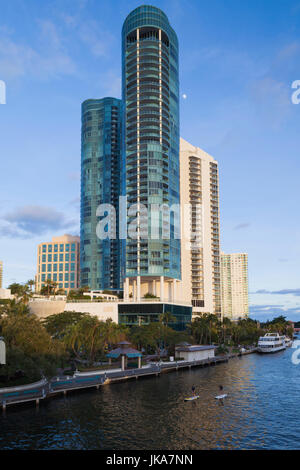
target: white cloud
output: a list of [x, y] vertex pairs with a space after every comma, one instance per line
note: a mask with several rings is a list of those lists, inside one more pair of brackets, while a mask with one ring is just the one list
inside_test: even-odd
[[21, 43], [13, 39], [13, 32], [4, 29], [0, 29], [0, 63], [1, 77], [7, 80], [10, 79], [28, 77], [36, 77], [43, 78], [54, 77], [62, 75], [71, 75], [76, 73], [76, 67], [71, 57], [65, 49], [61, 38], [54, 24], [49, 21], [38, 20], [38, 24], [41, 32], [39, 36], [40, 41], [38, 45], [30, 45], [23, 42]]
[[74, 219], [69, 219], [61, 212], [49, 207], [34, 205], [27, 205], [15, 209], [11, 212], [4, 215], [0, 221], [0, 235], [3, 238], [20, 238], [27, 239], [44, 233], [67, 229], [68, 228], [77, 227], [78, 221]]

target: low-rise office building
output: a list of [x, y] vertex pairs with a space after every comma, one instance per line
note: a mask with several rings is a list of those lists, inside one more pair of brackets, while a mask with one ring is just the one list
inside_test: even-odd
[[80, 241], [80, 237], [65, 234], [65, 235], [58, 237], [53, 237], [51, 242], [46, 242], [38, 244], [37, 255], [36, 292], [40, 292], [41, 288], [45, 285], [46, 280], [49, 279], [57, 283], [57, 289], [62, 289], [68, 292], [72, 289], [77, 289], [79, 286], [79, 263]]

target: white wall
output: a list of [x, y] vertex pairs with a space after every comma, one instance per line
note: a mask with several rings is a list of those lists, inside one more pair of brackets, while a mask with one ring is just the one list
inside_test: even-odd
[[118, 323], [118, 302], [82, 302], [70, 302], [65, 304], [64, 311], [72, 311], [84, 313], [88, 313], [92, 315], [97, 316], [99, 319], [104, 321], [110, 318], [116, 323]]
[[0, 364], [5, 365], [6, 363], [6, 348], [5, 343], [1, 338], [0, 341]]
[[191, 361], [206, 360], [204, 359], [213, 358], [215, 355], [215, 350], [213, 349], [206, 349], [208, 350], [193, 351], [189, 352], [185, 351], [186, 352], [180, 351], [176, 351], [176, 357], [179, 357], [185, 359], [183, 360]]
[[30, 301], [28, 305], [29, 307], [30, 313], [34, 314], [39, 318], [45, 318], [49, 316], [54, 314], [58, 314], [63, 312], [65, 308], [66, 302], [65, 300], [57, 300], [39, 299], [35, 299], [31, 301]]

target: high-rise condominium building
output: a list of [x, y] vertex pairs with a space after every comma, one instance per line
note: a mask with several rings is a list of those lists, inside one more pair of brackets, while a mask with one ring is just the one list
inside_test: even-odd
[[[93, 290], [104, 289], [119, 290], [123, 288], [122, 279], [122, 273], [121, 252], [121, 243], [119, 239], [119, 201], [121, 177], [121, 100], [114, 98], [105, 98], [101, 99], [90, 99], [83, 102], [82, 107], [82, 131], [81, 184], [81, 248], [80, 255], [81, 277], [81, 286], [87, 286]], [[106, 213], [97, 213], [97, 208], [104, 204], [112, 204], [116, 211], [114, 222], [116, 229], [115, 239], [99, 237], [96, 232], [97, 225]]]
[[[122, 101], [111, 98], [84, 101], [82, 108], [81, 222], [81, 286], [88, 286], [92, 289], [124, 289], [124, 302], [118, 303], [118, 317], [120, 322], [129, 325], [140, 324], [158, 320], [160, 314], [170, 312], [175, 319], [173, 327], [181, 330], [191, 319], [191, 302], [182, 301], [179, 306], [181, 270], [179, 152], [179, 90], [178, 67], [178, 39], [165, 14], [158, 8], [150, 6], [141, 6], [132, 11], [125, 20], [122, 31]], [[114, 218], [116, 222], [116, 241], [99, 239], [97, 228], [108, 217], [108, 235]], [[102, 203], [115, 205], [115, 216], [103, 214]], [[121, 197], [123, 202], [117, 201]]]
[[182, 289], [185, 296], [193, 303], [193, 313], [211, 313], [221, 316], [220, 254], [219, 207], [218, 162], [211, 156], [199, 148], [192, 145], [183, 139], [180, 139], [180, 190], [181, 194], [182, 226], [181, 260], [182, 264]]
[[221, 268], [222, 290], [222, 316], [235, 320], [247, 317], [249, 312], [248, 301], [248, 255], [245, 253], [239, 253], [227, 254], [221, 253]]
[[80, 238], [76, 236], [66, 235], [58, 237], [53, 237], [51, 242], [42, 243], [38, 245], [37, 256], [36, 292], [39, 292], [48, 278], [57, 283], [57, 289], [63, 289], [67, 292], [71, 289], [75, 289], [79, 287], [79, 260]]
[[0, 289], [2, 288], [3, 280], [3, 263], [4, 262], [0, 261]]
[[[142, 295], [148, 292], [163, 298], [176, 297], [176, 280], [181, 280], [180, 255], [180, 241], [176, 234], [176, 224], [179, 224], [178, 215], [171, 211], [169, 224], [161, 215], [157, 222], [158, 235], [148, 237], [151, 224], [150, 206], [154, 204], [171, 206], [180, 202], [179, 173], [179, 90], [178, 67], [178, 42], [176, 34], [170, 25], [167, 16], [158, 8], [146, 5], [138, 7], [127, 16], [122, 29], [122, 93], [124, 106], [123, 121], [124, 142], [123, 142], [124, 192], [127, 196], [128, 207], [136, 204], [137, 210], [129, 220], [136, 219], [136, 237], [127, 237], [126, 245], [124, 296], [126, 300], [131, 293], [138, 302]], [[145, 222], [144, 207], [148, 208]], [[170, 229], [170, 237], [164, 236]]]

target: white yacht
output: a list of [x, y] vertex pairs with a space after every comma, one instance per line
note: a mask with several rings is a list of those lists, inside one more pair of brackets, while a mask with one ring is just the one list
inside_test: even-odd
[[281, 336], [277, 333], [268, 333], [261, 337], [259, 338], [258, 343], [257, 351], [261, 353], [272, 353], [286, 349], [287, 345], [286, 344], [285, 336]]

